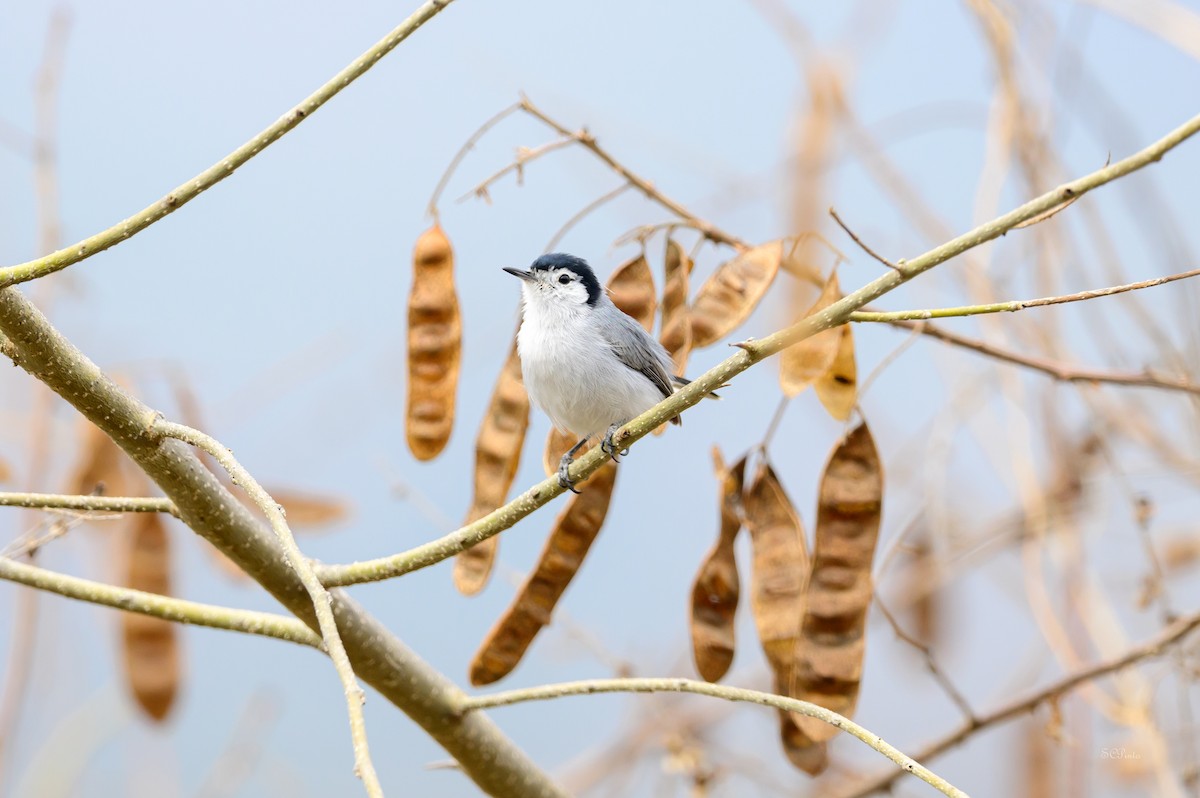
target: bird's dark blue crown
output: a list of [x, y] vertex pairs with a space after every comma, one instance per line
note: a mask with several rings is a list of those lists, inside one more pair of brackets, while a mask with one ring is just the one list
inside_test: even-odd
[[603, 290], [595, 274], [586, 261], [581, 258], [563, 253], [550, 253], [537, 258], [531, 265], [531, 271], [547, 271], [555, 269], [566, 269], [576, 274], [588, 292], [588, 304], [595, 306], [602, 294]]

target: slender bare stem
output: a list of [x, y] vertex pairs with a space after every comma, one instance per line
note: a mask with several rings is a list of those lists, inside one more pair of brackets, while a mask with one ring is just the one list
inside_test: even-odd
[[153, 431], [163, 436], [177, 439], [205, 451], [217, 460], [237, 485], [241, 487], [266, 516], [291, 566], [310, 596], [325, 647], [341, 680], [347, 705], [357, 773], [371, 798], [382, 798], [383, 792], [371, 760], [362, 709], [366, 697], [358, 683], [342, 641], [332, 609], [330, 596], [318, 579], [311, 564], [298, 547], [284, 517], [283, 510], [234, 457], [229, 449], [204, 433], [181, 424], [159, 420], [154, 423]]
[[868, 730], [841, 715], [809, 702], [754, 690], [679, 678], [615, 678], [551, 684], [490, 694], [469, 699], [462, 706], [463, 711], [506, 706], [524, 702], [555, 699], [568, 696], [621, 692], [651, 693], [672, 692], [686, 692], [732, 701], [753, 703], [815, 718], [845, 731], [898, 765], [902, 771], [912, 774], [949, 796], [967, 798], [967, 794]]
[[533, 148], [519, 148], [516, 157], [513, 161], [483, 180], [473, 188], [457, 198], [456, 202], [462, 202], [472, 197], [487, 199], [490, 195], [490, 187], [511, 172], [516, 172], [519, 185], [522, 181], [524, 167], [529, 163], [545, 155], [576, 143], [573, 138], [561, 138]]
[[170, 500], [158, 497], [117, 497], [9, 492], [0, 494], [0, 506], [56, 510], [71, 510], [83, 512], [120, 513], [135, 512], [150, 512], [165, 513], [178, 517], [178, 511]]
[[[916, 756], [918, 760], [927, 761], [956, 746], [980, 730], [1017, 718], [1085, 684], [1162, 654], [1200, 627], [1200, 612], [1179, 619], [1150, 641], [1130, 649], [1121, 655], [1078, 670], [1037, 691], [968, 721], [955, 730], [923, 748]], [[862, 798], [889, 787], [896, 780], [896, 774], [887, 773], [837, 798]]]
[[900, 270], [896, 264], [880, 255], [872, 249], [853, 232], [837, 213], [831, 206], [828, 211], [830, 215], [834, 220], [851, 239], [869, 256], [890, 269], [895, 270]]
[[735, 247], [740, 250], [749, 248], [748, 243], [718, 228], [702, 219], [682, 205], [658, 191], [651, 182], [641, 177], [619, 162], [597, 143], [596, 139], [586, 130], [573, 131], [547, 115], [522, 94], [520, 105], [523, 111], [537, 119], [563, 136], [572, 139], [587, 149], [641, 193], [673, 214], [688, 221], [709, 240]]
[[373, 66], [382, 58], [454, 0], [428, 0], [396, 28], [279, 119], [209, 168], [177, 187], [160, 200], [107, 229], [76, 243], [31, 261], [0, 269], [0, 288], [35, 279], [70, 266], [124, 241], [173, 212], [221, 181], [299, 124]]
[[975, 714], [969, 703], [937, 663], [930, 648], [907, 633], [892, 614], [876, 592], [874, 598], [875, 605], [884, 616], [897, 637], [921, 654], [932, 677], [936, 680], [943, 691], [960, 710], [968, 722], [975, 720]]
[[602, 195], [586, 205], [564, 223], [545, 246], [544, 252], [551, 252], [568, 232], [578, 223], [596, 210], [631, 188], [628, 183], [623, 183], [616, 188]]
[[1200, 275], [1200, 269], [1194, 269], [1172, 275], [1121, 285], [1063, 295], [1026, 300], [1019, 300], [968, 306], [918, 310], [888, 311], [858, 311], [850, 315], [850, 320], [856, 322], [885, 322], [958, 317], [1018, 311], [1033, 307], [1040, 307], [1088, 300], [1157, 286]]
[[923, 321], [894, 320], [888, 323], [892, 326], [917, 331], [923, 335], [1002, 361], [1043, 373], [1059, 381], [1085, 383], [1102, 383], [1177, 391], [1200, 396], [1200, 385], [1191, 383], [1182, 378], [1174, 378], [1149, 372], [1133, 373], [1084, 368], [1054, 360], [1016, 353], [981, 340], [957, 334]]
[[514, 103], [496, 114], [481, 125], [467, 140], [455, 155], [442, 175], [431, 196], [426, 212], [433, 218], [435, 222], [439, 221], [438, 202], [449, 181], [460, 165], [462, 161], [484, 135], [500, 122], [521, 108], [520, 103]]
[[321, 649], [322, 642], [319, 636], [297, 619], [268, 613], [209, 605], [108, 584], [62, 574], [0, 556], [0, 579], [6, 580], [78, 600], [159, 618], [170, 621], [275, 638]]

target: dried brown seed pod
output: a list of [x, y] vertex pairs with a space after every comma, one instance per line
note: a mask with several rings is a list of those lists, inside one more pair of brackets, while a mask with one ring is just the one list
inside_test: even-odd
[[[797, 696], [849, 717], [853, 716], [858, 696], [865, 645], [865, 622], [872, 595], [871, 569], [881, 520], [883, 478], [881, 461], [866, 422], [853, 429], [834, 449], [825, 468], [819, 494], [812, 572], [802, 627], [796, 674]], [[839, 729], [814, 719], [802, 717], [798, 722], [810, 737], [821, 742], [832, 738]]]
[[656, 293], [651, 270], [645, 256], [641, 254], [618, 267], [611, 276], [606, 287], [616, 307], [639, 322], [648, 332], [652, 329], [657, 308]]
[[[744, 497], [745, 523], [752, 536], [752, 608], [761, 644], [774, 674], [776, 691], [782, 695], [796, 697], [795, 679], [802, 618], [805, 611], [805, 595], [809, 573], [809, 556], [803, 529], [799, 517], [770, 464], [764, 460], [759, 466], [754, 480]], [[824, 747], [800, 726], [801, 716], [781, 711], [781, 740], [790, 762], [812, 774], [822, 771], [827, 763]]]
[[689, 279], [693, 266], [692, 261], [677, 242], [668, 237], [664, 261], [665, 278], [661, 306], [660, 342], [672, 357], [676, 375], [683, 376], [692, 346], [692, 326], [688, 307]]
[[419, 461], [431, 460], [442, 451], [450, 437], [454, 421], [455, 397], [461, 357], [461, 322], [454, 282], [454, 261], [450, 243], [441, 228], [435, 225], [420, 235], [414, 249], [412, 285], [408, 308], [408, 393], [406, 435], [410, 450]]
[[846, 324], [836, 329], [839, 333], [837, 351], [830, 368], [818, 377], [813, 384], [815, 392], [824, 407], [834, 419], [841, 421], [848, 420], [857, 402], [857, 372], [852, 325]]
[[783, 255], [783, 241], [773, 241], [752, 248], [721, 265], [700, 287], [690, 309], [693, 348], [710, 346], [732, 331], [748, 317], [765, 294], [779, 270]]
[[[164, 619], [133, 613], [121, 613], [123, 663], [126, 678], [136, 702], [151, 719], [157, 722], [164, 720], [173, 704], [181, 678], [181, 667], [177, 625]], [[162, 516], [155, 513], [138, 513], [129, 518], [130, 529], [125, 539], [128, 545], [125, 583], [128, 587], [161, 595], [171, 595], [171, 586], [169, 541]]]
[[[496, 383], [476, 440], [473, 499], [465, 524], [472, 523], [498, 508], [506, 501], [519, 465], [530, 415], [530, 402], [522, 381], [520, 363], [514, 342]], [[482, 589], [490, 576], [500, 536], [494, 536], [457, 555], [454, 570], [454, 582], [459, 591], [466, 595], [474, 595]]]
[[573, 496], [556, 521], [535, 567], [519, 590], [513, 603], [488, 634], [472, 661], [470, 669], [470, 682], [476, 686], [492, 683], [510, 673], [516, 666], [539, 631], [550, 622], [555, 605], [580, 567], [606, 516], [616, 476], [616, 465], [609, 461], [591, 476], [581, 494]]
[[[789, 398], [797, 395], [830, 370], [839, 352], [841, 333], [838, 328], [831, 328], [817, 333], [783, 350], [780, 354], [780, 380], [783, 391]], [[801, 318], [806, 318], [818, 313], [841, 298], [836, 272], [829, 277], [820, 296]]]
[[735, 650], [735, 619], [740, 590], [734, 545], [741, 526], [741, 499], [746, 461], [745, 455], [730, 467], [726, 467], [717, 448], [713, 447], [714, 467], [721, 491], [720, 502], [720, 528], [717, 541], [702, 563], [692, 588], [690, 626], [693, 655], [699, 673], [706, 681], [715, 682], [722, 678], [732, 663]]

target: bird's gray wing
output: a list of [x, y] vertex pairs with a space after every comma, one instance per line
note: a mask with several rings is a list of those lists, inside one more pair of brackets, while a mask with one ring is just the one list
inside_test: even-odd
[[613, 323], [603, 331], [604, 336], [617, 358], [630, 368], [642, 374], [649, 379], [662, 394], [665, 399], [674, 393], [674, 379], [668, 368], [669, 356], [657, 341], [648, 335], [636, 321], [622, 312], [612, 315]]

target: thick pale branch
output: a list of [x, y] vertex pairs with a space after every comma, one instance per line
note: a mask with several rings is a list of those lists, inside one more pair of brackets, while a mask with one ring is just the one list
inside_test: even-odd
[[298, 619], [261, 612], [209, 605], [65, 575], [0, 556], [0, 578], [74, 599], [155, 617], [170, 621], [265, 636], [322, 649], [321, 638]]
[[924, 320], [1021, 311], [1025, 309], [1082, 301], [1153, 287], [1200, 275], [1200, 268], [1172, 275], [1127, 284], [1057, 296], [966, 306], [917, 310], [887, 311], [856, 311], [850, 315], [850, 322], [888, 322], [906, 320]]
[[[979, 731], [1019, 717], [1050, 701], [1082, 685], [1162, 654], [1200, 627], [1200, 612], [1178, 619], [1151, 640], [1117, 657], [1101, 662], [1067, 675], [1048, 686], [990, 712], [979, 715], [937, 741], [928, 745], [917, 754], [916, 759], [927, 761], [956, 746]], [[887, 773], [839, 798], [860, 798], [888, 788], [896, 779], [896, 774]]]
[[163, 436], [177, 439], [197, 447], [211, 455], [228, 473], [236, 485], [240, 486], [265, 515], [283, 550], [289, 566], [294, 570], [311, 599], [323, 642], [342, 684], [350, 724], [357, 775], [361, 778], [368, 793], [375, 798], [382, 798], [383, 792], [370, 757], [362, 706], [365, 701], [364, 693], [358, 683], [340, 635], [332, 609], [330, 596], [318, 579], [309, 561], [297, 545], [280, 506], [233, 456], [231, 451], [206, 434], [185, 425], [159, 420], [154, 423], [152, 431]]
[[[0, 290], [0, 331], [8, 341], [0, 345], [18, 366], [42, 381], [113, 438], [157, 484], [178, 509], [181, 519], [235, 562], [311, 628], [316, 625], [311, 598], [287, 563], [280, 544], [201, 462], [194, 451], [184, 443], [150, 433], [158, 415], [119, 387], [67, 340], [14, 288]], [[407, 714], [459, 761], [462, 771], [490, 795], [508, 798], [562, 797], [564, 792], [480, 712], [463, 717], [456, 711], [462, 692], [456, 685], [428, 665], [350, 597], [335, 590], [330, 593], [338, 627], [356, 673]]]
[[178, 511], [170, 500], [157, 497], [117, 497], [10, 492], [0, 494], [0, 506], [54, 510], [68, 510], [84, 512], [123, 513], [132, 512], [148, 512], [165, 513], [178, 517]]
[[429, 0], [386, 36], [275, 122], [212, 166], [176, 188], [160, 200], [102, 232], [40, 258], [0, 270], [0, 288], [35, 279], [63, 269], [124, 241], [178, 209], [225, 178], [295, 127], [370, 68], [453, 0]]
[[[1068, 198], [1079, 196], [1161, 159], [1164, 154], [1200, 130], [1199, 115], [1140, 152], [1047, 193], [912, 260], [896, 262], [896, 267], [820, 312], [766, 338], [737, 344], [741, 350], [623, 427], [613, 439], [623, 448], [641, 439], [663, 423], [703, 400], [706, 396], [758, 362], [822, 330], [846, 323], [853, 312], [916, 276], [976, 246], [996, 238]], [[563, 492], [555, 477], [539, 483], [490, 514], [439, 539], [389, 557], [343, 565], [320, 565], [318, 573], [325, 585], [343, 585], [382, 580], [432, 565], [507, 529]], [[597, 446], [576, 461], [569, 472], [573, 480], [584, 480], [610, 459]]]
[[651, 693], [664, 692], [686, 692], [732, 701], [753, 703], [818, 719], [845, 731], [895, 763], [905, 772], [911, 773], [945, 794], [957, 798], [967, 798], [967, 794], [949, 783], [873, 733], [845, 717], [813, 703], [759, 691], [681, 678], [615, 678], [552, 684], [485, 695], [469, 699], [463, 706], [463, 711], [504, 706], [531, 701], [548, 700], [566, 696], [621, 692]]

